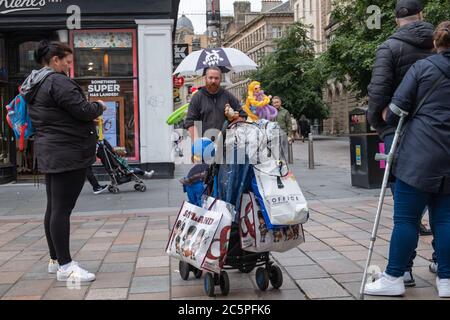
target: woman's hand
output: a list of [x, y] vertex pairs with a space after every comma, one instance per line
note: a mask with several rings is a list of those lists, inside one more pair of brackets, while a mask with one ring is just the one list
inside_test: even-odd
[[103, 100], [98, 100], [97, 102], [102, 106], [104, 112], [105, 110], [106, 112], [107, 107]]

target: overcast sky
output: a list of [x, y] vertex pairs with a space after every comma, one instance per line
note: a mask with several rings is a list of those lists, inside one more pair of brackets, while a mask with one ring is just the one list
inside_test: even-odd
[[[194, 26], [194, 30], [196, 34], [203, 33], [206, 31], [206, 0], [181, 0], [179, 8], [179, 16], [185, 14], [192, 22]], [[220, 0], [220, 7], [221, 15], [233, 15], [233, 4], [236, 0]], [[261, 7], [261, 0], [249, 0], [251, 3], [251, 11], [260, 11]]]

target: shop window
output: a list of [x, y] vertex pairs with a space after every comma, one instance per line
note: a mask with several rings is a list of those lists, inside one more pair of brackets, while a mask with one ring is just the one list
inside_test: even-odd
[[128, 160], [139, 160], [138, 113], [138, 104], [135, 30], [120, 30], [114, 31], [85, 30], [81, 31], [74, 31], [73, 35], [74, 59], [74, 78], [82, 87], [88, 96], [90, 101], [103, 100], [107, 106], [107, 110], [103, 113], [103, 129], [104, 137], [114, 147], [120, 147], [125, 149]]
[[6, 86], [2, 86], [1, 81], [0, 84], [0, 140], [0, 166], [10, 164], [9, 145], [10, 137], [10, 133], [9, 128], [6, 121], [6, 108], [2, 107], [9, 103], [5, 100], [6, 96]]
[[6, 60], [5, 47], [5, 43], [4, 39], [0, 38], [0, 81], [7, 81], [7, 71]]
[[85, 33], [75, 34], [74, 38], [75, 58], [75, 77], [109, 77], [113, 76], [118, 77], [133, 76], [133, 60], [132, 37], [131, 33], [95, 32], [91, 33]]
[[28, 41], [30, 42], [25, 42], [19, 45], [19, 73], [27, 74], [31, 73], [31, 71], [36, 69], [40, 69], [42, 67], [37, 63], [35, 61], [34, 56], [34, 52], [38, 46], [39, 42], [33, 41]]

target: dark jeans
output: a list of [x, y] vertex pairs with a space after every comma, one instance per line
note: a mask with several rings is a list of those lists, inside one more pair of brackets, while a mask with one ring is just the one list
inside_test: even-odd
[[429, 208], [430, 220], [434, 230], [436, 253], [437, 251], [438, 275], [440, 279], [450, 279], [450, 194], [434, 194], [421, 191], [397, 179], [395, 188], [394, 211], [394, 228], [391, 238], [388, 264], [386, 269], [386, 273], [392, 276], [397, 277], [402, 276], [406, 270], [412, 254], [417, 246], [420, 219], [423, 211], [426, 206]]
[[[384, 137], [385, 150], [385, 154], [389, 153], [391, 149], [394, 137], [394, 134], [389, 134]], [[416, 250], [414, 250], [414, 251], [409, 262], [407, 266], [407, 271], [412, 271], [413, 263], [414, 260], [417, 254]], [[395, 182], [395, 177], [394, 180], [388, 183], [393, 196], [395, 193], [395, 187], [396, 183]], [[420, 221], [421, 221], [426, 211], [426, 207], [425, 207], [421, 216]], [[436, 261], [435, 253], [433, 253], [433, 261]], [[434, 240], [433, 238], [432, 244], [433, 250], [434, 248]], [[431, 226], [431, 221], [430, 223], [430, 228]]]
[[47, 206], [44, 223], [45, 232], [51, 259], [57, 260], [60, 265], [68, 264], [72, 261], [70, 253], [70, 216], [75, 205], [78, 197], [83, 187], [86, 176], [86, 169], [78, 170], [60, 173], [45, 174], [46, 182]]

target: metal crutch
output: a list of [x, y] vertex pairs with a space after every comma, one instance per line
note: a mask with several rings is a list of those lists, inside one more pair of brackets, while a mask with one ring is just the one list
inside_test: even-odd
[[370, 240], [370, 243], [368, 255], [364, 271], [361, 285], [360, 290], [360, 300], [364, 300], [364, 289], [367, 279], [367, 272], [370, 265], [371, 259], [373, 254], [373, 250], [376, 239], [380, 219], [389, 177], [391, 167], [396, 149], [397, 149], [398, 141], [402, 132], [402, 128], [404, 124], [405, 119], [409, 114], [398, 107], [394, 104], [390, 104], [389, 109], [395, 114], [400, 117], [396, 130], [391, 149], [388, 155], [378, 153], [374, 156], [376, 161], [386, 161], [386, 165], [379, 199], [376, 216]]

